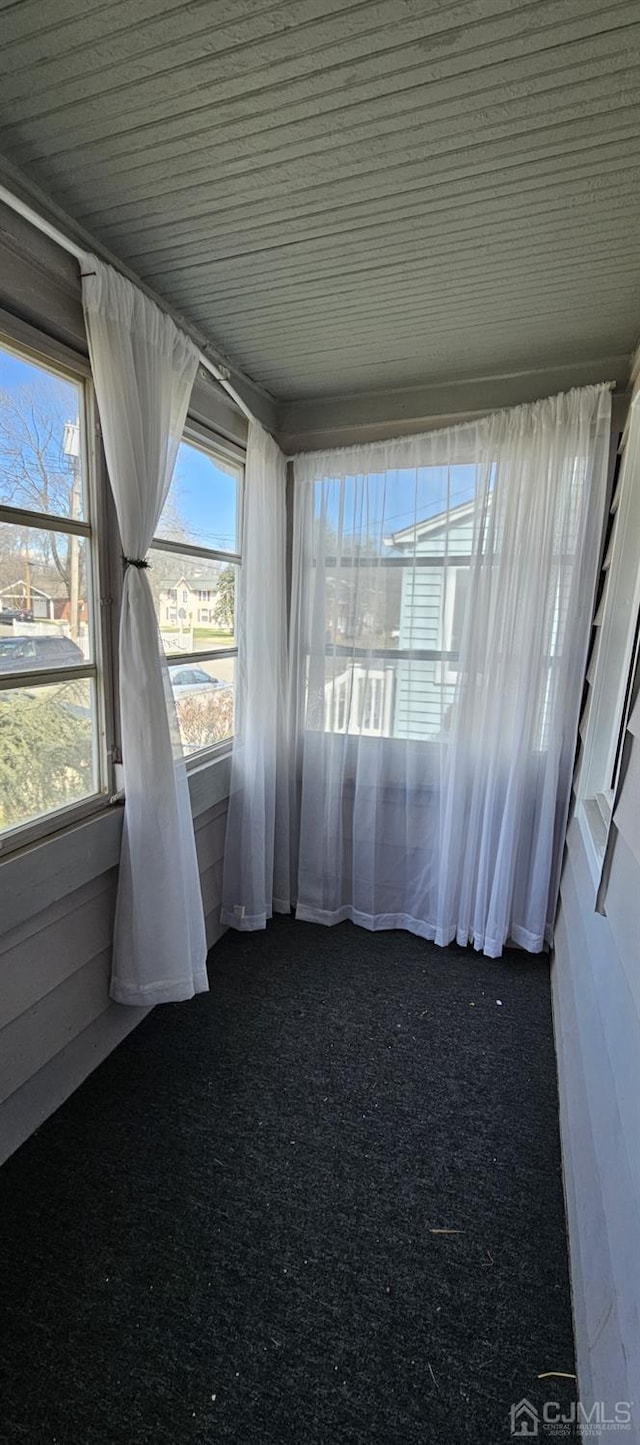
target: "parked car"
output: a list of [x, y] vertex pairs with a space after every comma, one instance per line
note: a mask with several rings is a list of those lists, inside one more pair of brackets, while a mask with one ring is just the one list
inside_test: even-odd
[[85, 661], [84, 654], [73, 640], [63, 635], [14, 635], [0, 637], [0, 672], [14, 672], [63, 667], [75, 666]]
[[174, 696], [178, 697], [190, 695], [205, 691], [210, 688], [223, 688], [230, 685], [210, 675], [203, 669], [194, 666], [170, 668], [170, 675]]
[[14, 609], [4, 608], [0, 610], [0, 624], [9, 625], [18, 622], [33, 621], [33, 613], [31, 609]]

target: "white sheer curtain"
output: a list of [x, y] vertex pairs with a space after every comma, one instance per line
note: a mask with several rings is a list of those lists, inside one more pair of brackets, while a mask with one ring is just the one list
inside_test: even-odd
[[286, 460], [274, 441], [256, 422], [249, 426], [243, 518], [243, 561], [237, 617], [239, 656], [237, 702], [239, 727], [232, 754], [232, 776], [224, 860], [222, 922], [243, 931], [264, 928], [273, 911], [289, 911], [288, 814], [284, 726], [286, 677]]
[[170, 686], [144, 561], [168, 492], [197, 367], [197, 352], [189, 340], [135, 286], [90, 255], [83, 262], [83, 299], [90, 354], [108, 468], [126, 562], [120, 624], [119, 667], [122, 744], [126, 802], [117, 902], [111, 996], [120, 1003], [142, 1005], [186, 999], [207, 988], [205, 928], [186, 773], [177, 742], [178, 734]]
[[455, 939], [496, 957], [508, 938], [535, 952], [552, 934], [604, 506], [610, 407], [608, 386], [579, 390], [448, 430], [376, 445], [296, 457], [292, 630], [294, 785], [293, 829], [297, 858], [297, 917], [329, 924], [348, 918], [371, 929], [401, 927], [444, 945]]

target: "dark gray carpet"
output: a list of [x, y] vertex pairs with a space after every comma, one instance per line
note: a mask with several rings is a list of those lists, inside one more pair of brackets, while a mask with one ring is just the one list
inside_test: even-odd
[[572, 1382], [537, 1380], [541, 1371], [574, 1369], [547, 961], [517, 953], [495, 962], [455, 948], [443, 951], [401, 932], [373, 935], [346, 924], [331, 930], [282, 919], [261, 935], [227, 935], [212, 953], [212, 994], [188, 1004], [160, 1007], [0, 1171], [4, 1340], [0, 1440], [46, 1445], [256, 1445], [493, 1445], [510, 1439], [509, 1406], [521, 1398], [571, 1400]]

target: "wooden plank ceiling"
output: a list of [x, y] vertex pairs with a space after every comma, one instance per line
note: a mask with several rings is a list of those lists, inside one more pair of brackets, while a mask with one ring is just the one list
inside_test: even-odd
[[637, 0], [472, 0], [448, 4], [436, 0], [151, 0], [0, 0], [0, 152], [222, 348], [246, 373], [278, 398], [326, 397], [604, 360], [621, 371], [640, 331], [640, 7]]

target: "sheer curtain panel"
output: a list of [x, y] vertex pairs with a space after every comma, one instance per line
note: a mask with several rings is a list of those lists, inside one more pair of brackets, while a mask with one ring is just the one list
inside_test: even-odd
[[292, 626], [294, 797], [292, 836], [296, 839], [297, 917], [331, 924], [347, 918], [372, 929], [401, 927], [445, 945], [455, 939], [497, 957], [508, 938], [535, 952], [552, 936], [604, 508], [611, 391], [605, 386], [587, 388], [436, 433], [296, 458]]
[[286, 790], [286, 742], [284, 734], [286, 673], [286, 460], [274, 441], [257, 422], [249, 425], [243, 520], [243, 562], [237, 618], [239, 668], [238, 685], [238, 733], [233, 745], [231, 790], [226, 834], [221, 922], [242, 930], [263, 929], [274, 911], [289, 911], [288, 832], [288, 804]]
[[83, 299], [90, 354], [110, 481], [117, 512], [125, 566], [119, 641], [119, 671], [123, 761], [126, 799], [116, 915], [111, 996], [121, 1004], [146, 1005], [186, 999], [207, 988], [205, 928], [186, 773], [179, 747], [174, 708], [147, 573], [146, 556], [168, 492], [199, 358], [191, 342], [135, 286], [90, 255], [83, 263]]

